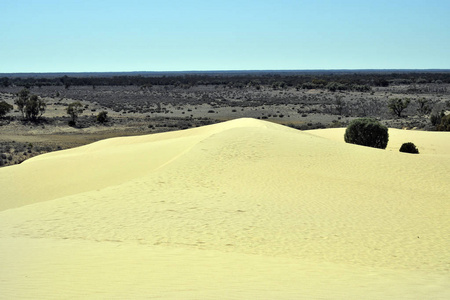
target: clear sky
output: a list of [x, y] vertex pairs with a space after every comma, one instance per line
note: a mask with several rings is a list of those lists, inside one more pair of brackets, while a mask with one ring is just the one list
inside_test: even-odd
[[244, 0], [41, 0], [0, 0], [0, 72], [72, 72], [149, 71], [226, 70], [284, 70], [309, 69], [450, 69], [450, 0]]

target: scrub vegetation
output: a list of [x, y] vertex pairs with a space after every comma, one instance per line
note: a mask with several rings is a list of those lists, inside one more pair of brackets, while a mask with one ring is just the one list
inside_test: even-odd
[[[148, 134], [174, 130], [180, 130], [245, 117], [260, 119], [278, 123], [302, 130], [325, 128], [348, 127], [353, 120], [363, 118], [375, 119], [384, 126], [391, 128], [430, 130], [450, 130], [450, 72], [332, 71], [257, 71], [239, 72], [108, 73], [46, 74], [0, 74], [0, 142], [7, 147], [1, 151], [5, 157], [3, 165], [18, 163], [27, 158], [46, 152], [78, 146], [101, 139], [118, 136]], [[35, 146], [31, 149], [24, 147], [30, 142]], [[25, 146], [15, 147], [21, 143]]]

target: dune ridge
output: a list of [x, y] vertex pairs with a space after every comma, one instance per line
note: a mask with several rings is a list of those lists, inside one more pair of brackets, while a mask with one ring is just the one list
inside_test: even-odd
[[[0, 182], [7, 197], [2, 197], [0, 217], [0, 248], [5, 255], [0, 264], [6, 271], [0, 281], [1, 289], [24, 298], [31, 295], [22, 285], [31, 284], [40, 291], [43, 298], [52, 298], [50, 290], [75, 297], [106, 298], [130, 295], [134, 298], [158, 297], [169, 298], [217, 298], [232, 299], [254, 297], [270, 299], [274, 297], [288, 299], [302, 297], [336, 299], [367, 298], [444, 299], [449, 296], [450, 244], [450, 210], [448, 182], [450, 135], [407, 131], [393, 131], [387, 151], [347, 144], [342, 141], [343, 129], [303, 132], [268, 122], [251, 119], [239, 119], [189, 130], [145, 136], [111, 139], [78, 148], [39, 156], [18, 166], [0, 169]], [[398, 152], [396, 142], [414, 140], [424, 154], [412, 155]], [[23, 180], [31, 180], [31, 186], [23, 189]], [[61, 279], [48, 273], [65, 274]]]
[[[30, 159], [22, 163], [27, 168], [7, 168], [8, 172], [4, 174], [0, 168], [0, 184], [7, 189], [4, 190], [5, 199], [9, 200], [0, 202], [0, 210], [29, 204], [38, 201], [43, 201], [118, 184], [137, 178], [162, 166], [163, 166], [188, 150], [200, 141], [218, 132], [225, 130], [229, 127], [234, 127], [233, 123], [222, 123], [215, 126], [206, 126], [189, 130], [134, 137], [114, 138], [67, 150], [44, 154]], [[244, 119], [239, 126], [269, 126], [266, 124], [261, 124], [250, 119]], [[24, 189], [17, 189], [17, 182], [34, 182], [30, 187], [24, 185]], [[28, 196], [33, 193], [32, 199]], [[57, 169], [58, 175], [54, 176]], [[123, 173], [122, 170], [129, 170]]]

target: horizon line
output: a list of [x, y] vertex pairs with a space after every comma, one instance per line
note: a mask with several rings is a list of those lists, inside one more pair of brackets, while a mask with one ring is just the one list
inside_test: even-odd
[[322, 72], [450, 72], [450, 69], [431, 68], [421, 69], [423, 68], [416, 69], [382, 68], [378, 69], [374, 68], [360, 69], [348, 69], [342, 68], [344, 69], [253, 69], [219, 70], [221, 69], [213, 70], [188, 70], [166, 71], [69, 71], [33, 72], [35, 71], [27, 72], [0, 72], [0, 76], [15, 75], [24, 75], [55, 74], [59, 75], [77, 74], [118, 74], [116, 73], [125, 74], [160, 74], [193, 73], [255, 73], [259, 72], [264, 73], [280, 73], [287, 72], [285, 73], [303, 72], [307, 73]]

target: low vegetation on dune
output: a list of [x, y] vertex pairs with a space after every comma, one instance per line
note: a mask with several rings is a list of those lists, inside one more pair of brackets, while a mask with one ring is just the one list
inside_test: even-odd
[[417, 148], [414, 143], [410, 142], [406, 142], [408, 143], [403, 143], [399, 150], [401, 152], [409, 153], [414, 154], [419, 154], [419, 150]]
[[359, 145], [377, 148], [382, 149], [386, 149], [389, 139], [388, 128], [379, 122], [374, 119], [368, 118], [360, 118], [352, 121], [347, 128], [345, 132], [344, 138], [345, 142]]

